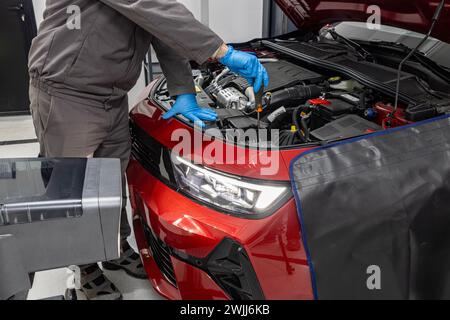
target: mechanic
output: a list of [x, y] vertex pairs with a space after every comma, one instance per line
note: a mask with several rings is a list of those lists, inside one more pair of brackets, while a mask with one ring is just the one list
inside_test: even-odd
[[[152, 44], [167, 80], [170, 94], [177, 98], [173, 108], [163, 117], [167, 119], [180, 114], [202, 126], [204, 121], [216, 121], [215, 111], [200, 108], [196, 100], [195, 89], [189, 60], [202, 64], [209, 59], [216, 59], [244, 77], [258, 90], [269, 81], [267, 72], [254, 55], [238, 51], [226, 45], [220, 37], [196, 20], [186, 7], [175, 0], [47, 0], [45, 14], [38, 35], [33, 41], [29, 59], [31, 112], [40, 146], [40, 155], [44, 157], [88, 157], [121, 158], [124, 174], [130, 157], [131, 143], [129, 126], [127, 93], [136, 83], [140, 75], [143, 59]], [[125, 178], [123, 178], [124, 196], [121, 224], [121, 259], [102, 264], [104, 269], [113, 270], [123, 269], [131, 276], [138, 278], [147, 278], [139, 256], [128, 244], [127, 239], [131, 233], [125, 208], [126, 200]], [[102, 270], [96, 264], [80, 266], [81, 290], [88, 299], [121, 299], [121, 293], [103, 274]], [[79, 9], [79, 28], [68, 27], [69, 7]]]

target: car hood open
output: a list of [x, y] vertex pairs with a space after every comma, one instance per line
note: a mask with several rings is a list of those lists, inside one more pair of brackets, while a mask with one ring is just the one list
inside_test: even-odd
[[[374, 22], [370, 19], [377, 11], [381, 13], [381, 25], [388, 25], [426, 34], [431, 24], [431, 20], [437, 7], [441, 1], [437, 0], [329, 0], [325, 1], [321, 0], [275, 0], [285, 13], [295, 24], [300, 30], [317, 30], [327, 24], [344, 21]], [[450, 30], [448, 26], [450, 23], [450, 1], [447, 0], [444, 10], [432, 36], [444, 42], [450, 43]]]

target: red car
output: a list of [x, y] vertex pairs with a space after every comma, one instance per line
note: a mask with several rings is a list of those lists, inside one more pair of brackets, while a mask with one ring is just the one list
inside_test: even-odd
[[[307, 256], [301, 240], [301, 230], [290, 182], [289, 164], [297, 156], [320, 145], [433, 118], [448, 111], [450, 86], [450, 60], [445, 53], [449, 42], [450, 4], [446, 5], [430, 40], [439, 50], [431, 55], [416, 52], [404, 66], [400, 84], [398, 108], [395, 104], [397, 71], [398, 65], [420, 38], [414, 33], [406, 33], [398, 27], [426, 35], [439, 2], [426, 0], [406, 1], [365, 1], [277, 0], [279, 4], [298, 27], [298, 31], [275, 39], [257, 40], [237, 45], [238, 49], [256, 52], [268, 71], [272, 80], [263, 97], [264, 104], [258, 107], [246, 81], [215, 63], [194, 67], [199, 104], [216, 110], [219, 118], [217, 123], [208, 123], [203, 133], [194, 133], [193, 125], [181, 117], [167, 121], [160, 118], [173, 104], [163, 77], [152, 83], [144, 92], [142, 100], [131, 112], [133, 150], [128, 176], [136, 239], [151, 283], [160, 294], [169, 299], [314, 299]], [[255, 132], [266, 128], [270, 134], [254, 136], [250, 133], [244, 138], [229, 134]], [[226, 161], [217, 161], [217, 150], [223, 150]], [[382, 27], [369, 23], [380, 19]], [[184, 149], [178, 153], [182, 137]], [[276, 148], [266, 148], [276, 140]]]

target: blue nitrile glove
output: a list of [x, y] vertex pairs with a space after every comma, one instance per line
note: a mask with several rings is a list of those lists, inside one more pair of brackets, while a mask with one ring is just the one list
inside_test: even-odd
[[231, 45], [228, 48], [227, 54], [218, 61], [228, 67], [232, 71], [240, 75], [246, 79], [254, 88], [254, 92], [259, 92], [263, 84], [266, 88], [269, 84], [269, 77], [267, 72], [256, 56], [249, 53], [244, 52], [235, 50]]
[[195, 94], [184, 94], [179, 96], [178, 96], [175, 103], [172, 107], [162, 118], [166, 120], [180, 114], [201, 127], [204, 127], [205, 125], [203, 121], [217, 121], [217, 115], [215, 111], [210, 109], [202, 108], [198, 105], [197, 100]]

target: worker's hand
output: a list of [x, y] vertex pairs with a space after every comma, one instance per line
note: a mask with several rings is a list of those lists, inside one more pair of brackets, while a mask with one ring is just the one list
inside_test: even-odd
[[162, 118], [166, 120], [171, 118], [177, 115], [182, 115], [199, 126], [203, 128], [205, 125], [203, 121], [217, 121], [217, 115], [215, 111], [210, 109], [202, 108], [198, 105], [195, 94], [183, 94], [178, 97], [175, 104], [173, 105], [172, 109], [167, 112]]
[[240, 75], [246, 79], [254, 88], [255, 92], [259, 92], [263, 84], [266, 88], [269, 84], [269, 78], [268, 74], [266, 70], [262, 65], [256, 56], [245, 52], [235, 50], [233, 47], [229, 46], [227, 53], [223, 57], [219, 59], [219, 62], [228, 67], [232, 71]]

